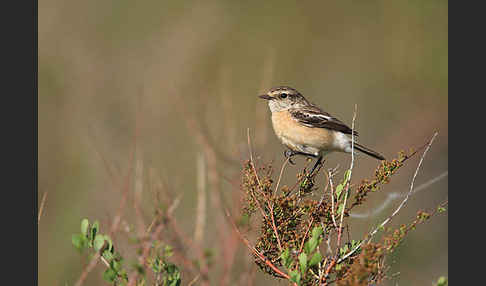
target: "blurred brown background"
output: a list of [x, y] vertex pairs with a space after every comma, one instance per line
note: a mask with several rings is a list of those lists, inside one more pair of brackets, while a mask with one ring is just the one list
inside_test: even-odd
[[[221, 177], [238, 179], [241, 163], [248, 158], [247, 131], [249, 127], [255, 155], [263, 162], [273, 161], [278, 171], [283, 161], [283, 147], [273, 134], [267, 104], [256, 96], [274, 85], [288, 85], [297, 89], [311, 101], [350, 125], [355, 103], [358, 107], [356, 128], [360, 133], [360, 142], [392, 158], [401, 150], [422, 146], [437, 130], [439, 134], [426, 159], [416, 182], [417, 186], [446, 173], [448, 169], [448, 2], [440, 0], [386, 1], [321, 1], [313, 4], [303, 1], [104, 1], [72, 1], [47, 0], [39, 2], [39, 151], [39, 203], [42, 193], [48, 192], [47, 202], [39, 225], [38, 260], [39, 285], [74, 285], [87, 261], [71, 246], [71, 234], [79, 231], [80, 219], [100, 220], [102, 231], [107, 228], [119, 204], [119, 192], [113, 188], [106, 164], [122, 175], [135, 166], [131, 158], [137, 124], [136, 160], [142, 163], [145, 176], [151, 173], [164, 179], [181, 199], [175, 214], [184, 232], [193, 237], [196, 216], [197, 162], [198, 154], [207, 154], [197, 135], [202, 133], [216, 151], [216, 170]], [[388, 262], [392, 267], [389, 274], [400, 272], [388, 285], [431, 285], [439, 276], [448, 275], [448, 226], [446, 213], [417, 228]], [[418, 209], [433, 208], [448, 197], [448, 186], [447, 177], [414, 195], [392, 225], [396, 226], [411, 221]], [[360, 207], [355, 211], [363, 213], [380, 206], [390, 192], [406, 192], [418, 161], [417, 156], [402, 169], [382, 191], [371, 195], [366, 208]], [[377, 215], [362, 219], [351, 219], [353, 238], [358, 239], [393, 211], [400, 201], [395, 200]], [[223, 212], [212, 207], [208, 197], [208, 211], [203, 240], [205, 246], [215, 252], [214, 264], [220, 264], [213, 223]], [[359, 155], [353, 175], [355, 181], [372, 175], [378, 161]], [[248, 251], [241, 246], [230, 277], [231, 285], [236, 285]], [[350, 164], [350, 155], [331, 154], [326, 164], [328, 169], [340, 164], [341, 170]], [[286, 168], [282, 184], [291, 184], [305, 162], [299, 157], [296, 165]], [[220, 179], [216, 186], [228, 200], [239, 191], [228, 180]], [[153, 194], [147, 191], [142, 194], [147, 221], [152, 217]], [[103, 285], [101, 263], [89, 277], [85, 285]], [[284, 285], [257, 272], [254, 285]], [[133, 210], [128, 209], [123, 218], [124, 225], [134, 224]], [[182, 277], [185, 286], [192, 278]], [[120, 234], [114, 238], [122, 241], [124, 235]], [[215, 265], [214, 278], [220, 269]], [[209, 197], [211, 185], [207, 183]]]

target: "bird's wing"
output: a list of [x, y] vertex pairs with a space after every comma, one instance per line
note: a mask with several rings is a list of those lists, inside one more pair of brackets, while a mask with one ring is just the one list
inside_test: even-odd
[[[307, 106], [305, 107], [290, 109], [289, 111], [293, 119], [305, 126], [313, 128], [324, 128], [332, 130], [339, 131], [346, 134], [351, 134], [353, 130], [336, 118], [333, 117], [328, 113], [322, 110], [316, 106]], [[355, 130], [353, 135], [358, 136], [358, 134]]]

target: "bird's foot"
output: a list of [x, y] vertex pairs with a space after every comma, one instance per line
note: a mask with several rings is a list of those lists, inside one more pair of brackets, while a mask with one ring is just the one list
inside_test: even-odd
[[291, 158], [297, 154], [297, 153], [291, 150], [288, 150], [284, 151], [284, 154], [285, 158], [288, 158], [289, 163], [293, 165], [295, 165], [295, 161], [294, 163]]

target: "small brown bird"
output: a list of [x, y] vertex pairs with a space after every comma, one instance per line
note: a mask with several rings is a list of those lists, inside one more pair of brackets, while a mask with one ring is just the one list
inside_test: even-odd
[[[282, 143], [290, 149], [284, 153], [286, 157], [291, 157], [298, 154], [318, 158], [310, 174], [312, 174], [315, 169], [322, 161], [323, 156], [331, 152], [335, 151], [351, 153], [352, 149], [352, 140], [347, 136], [352, 134], [352, 129], [339, 120], [308, 101], [296, 90], [290, 87], [285, 86], [273, 87], [265, 94], [258, 97], [268, 100], [268, 104], [272, 115], [272, 122], [275, 133]], [[359, 151], [380, 160], [386, 160], [381, 154], [355, 142], [354, 143], [354, 148]], [[359, 135], [354, 130], [354, 137]]]

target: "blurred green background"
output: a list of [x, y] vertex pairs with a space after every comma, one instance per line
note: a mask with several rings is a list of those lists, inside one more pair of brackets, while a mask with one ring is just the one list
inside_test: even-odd
[[[175, 214], [183, 230], [191, 237], [194, 230], [197, 181], [196, 157], [205, 151], [196, 134], [204, 134], [218, 153], [216, 168], [221, 177], [236, 178], [236, 187], [226, 180], [219, 180], [218, 187], [226, 199], [236, 195], [241, 163], [248, 158], [247, 131], [249, 127], [255, 155], [263, 162], [273, 161], [277, 169], [282, 165], [284, 148], [273, 134], [267, 104], [256, 97], [274, 85], [289, 85], [350, 126], [355, 104], [358, 108], [356, 128], [360, 133], [360, 141], [392, 159], [399, 150], [420, 147], [438, 130], [439, 134], [426, 159], [416, 182], [418, 186], [448, 171], [448, 2], [440, 0], [386, 1], [203, 1], [74, 1], [47, 0], [39, 2], [38, 50], [39, 94], [38, 106], [39, 202], [43, 193], [49, 192], [39, 227], [38, 240], [38, 285], [73, 285], [88, 260], [71, 246], [71, 234], [79, 231], [80, 219], [100, 220], [102, 230], [107, 229], [120, 201], [106, 168], [107, 163], [119, 174], [126, 174], [133, 164], [130, 158], [133, 150], [135, 129], [139, 127], [136, 142], [136, 159], [142, 163], [146, 174], [151, 172], [165, 179], [181, 200]], [[430, 285], [442, 275], [448, 276], [448, 214], [444, 213], [410, 234], [396, 253], [387, 261], [391, 266], [389, 274], [401, 272], [386, 283], [390, 285]], [[391, 225], [395, 226], [411, 221], [419, 209], [433, 208], [448, 196], [448, 184], [445, 178], [414, 195]], [[371, 195], [366, 207], [355, 208], [357, 212], [365, 213], [380, 206], [390, 192], [406, 192], [418, 161], [417, 157], [402, 169], [382, 191]], [[353, 238], [358, 239], [394, 210], [400, 201], [394, 201], [379, 214], [365, 219], [351, 219]], [[212, 209], [208, 198], [208, 216], [203, 242], [217, 254], [213, 221], [223, 215], [220, 210]], [[378, 161], [359, 155], [353, 175], [356, 182], [373, 174]], [[239, 269], [246, 269], [244, 257], [250, 255], [242, 246], [231, 274], [231, 285], [239, 285]], [[340, 164], [341, 170], [350, 163], [350, 155], [331, 154], [326, 162], [328, 169]], [[286, 168], [282, 184], [293, 184], [296, 172], [306, 163], [299, 157], [296, 165]], [[100, 263], [84, 285], [106, 285], [101, 276], [104, 267]], [[257, 271], [253, 285], [283, 285]], [[147, 221], [151, 218], [153, 193], [143, 192]], [[122, 225], [134, 224], [133, 211], [127, 209]], [[194, 119], [198, 127], [189, 125], [186, 118]], [[217, 278], [219, 269], [216, 265], [212, 275]], [[124, 234], [120, 234], [114, 238], [123, 241]], [[210, 284], [219, 285], [215, 277]], [[214, 264], [225, 264], [215, 259]]]

